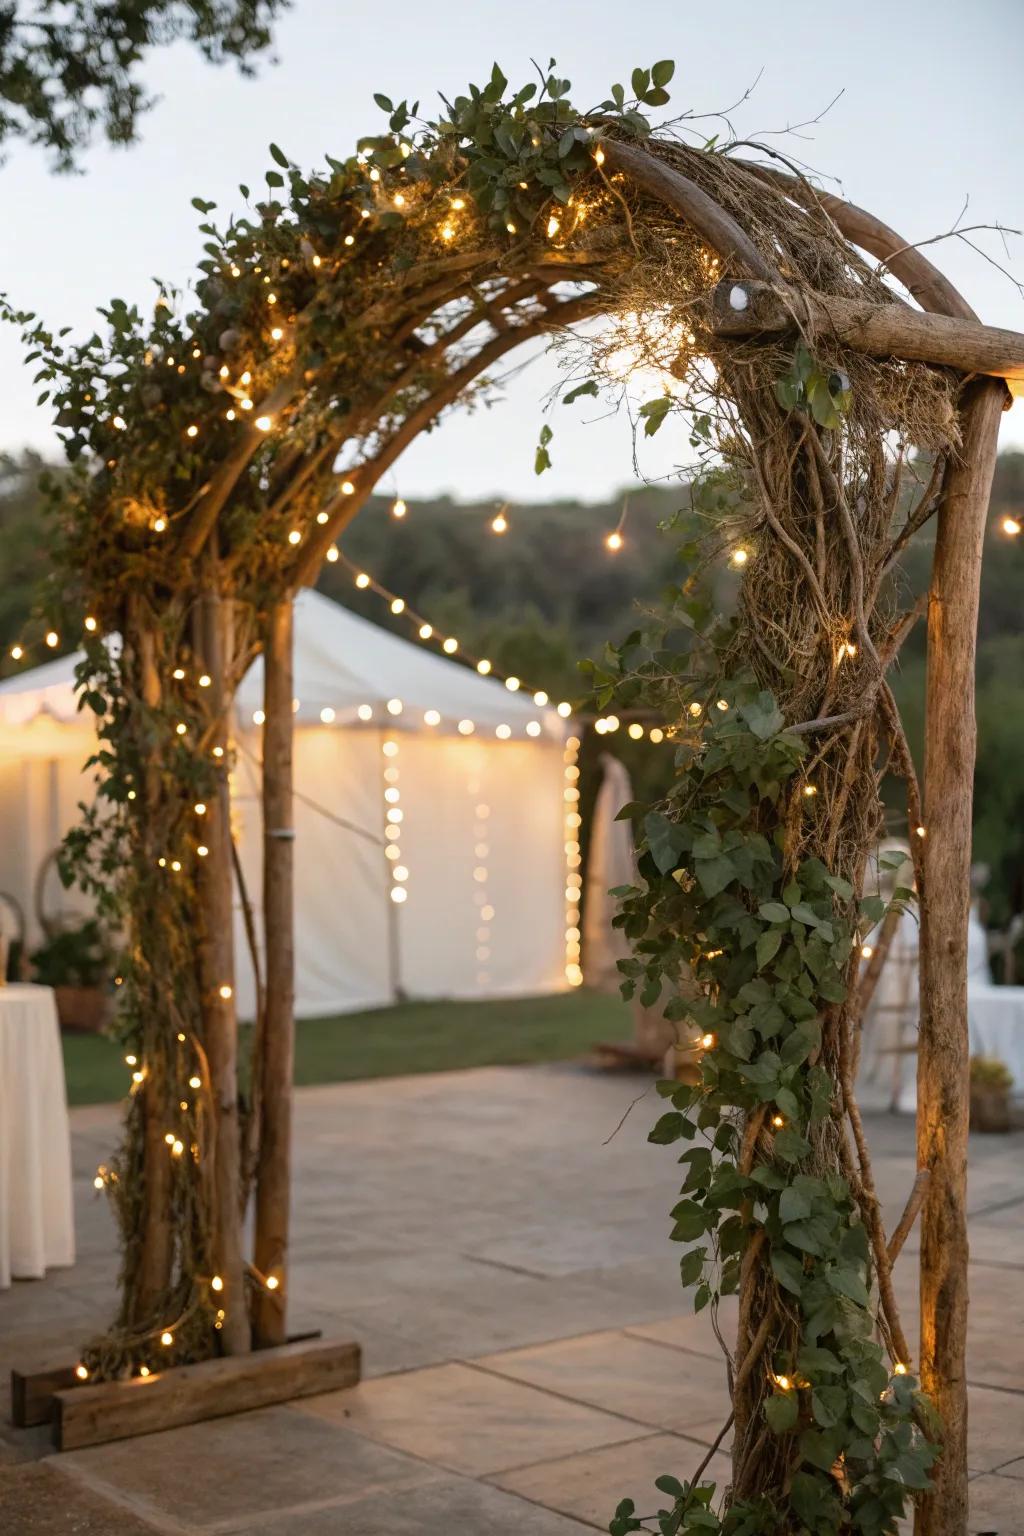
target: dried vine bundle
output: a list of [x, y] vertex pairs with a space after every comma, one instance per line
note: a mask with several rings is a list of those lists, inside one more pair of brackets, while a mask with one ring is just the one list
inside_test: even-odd
[[[678, 778], [668, 799], [646, 817], [641, 888], [626, 894], [622, 919], [636, 947], [626, 980], [704, 1042], [700, 1086], [665, 1085], [673, 1104], [653, 1139], [691, 1142], [673, 1236], [689, 1246], [681, 1270], [700, 1307], [736, 1290], [741, 1324], [728, 1364], [734, 1400], [733, 1478], [727, 1490], [665, 1476], [661, 1532], [890, 1531], [935, 1458], [891, 1286], [891, 1268], [853, 1089], [859, 946], [885, 904], [864, 887], [866, 859], [881, 826], [878, 783], [887, 769], [905, 777], [911, 825], [921, 820], [913, 769], [886, 675], [916, 614], [900, 610], [892, 575], [902, 547], [931, 514], [960, 449], [961, 375], [877, 352], [908, 306], [838, 231], [836, 203], [739, 143], [686, 143], [686, 115], [654, 136], [641, 108], [665, 103], [673, 65], [663, 60], [583, 113], [553, 71], [512, 95], [498, 68], [431, 123], [379, 96], [389, 128], [307, 178], [275, 147], [264, 200], [222, 227], [199, 198], [205, 254], [191, 304], [165, 289], [151, 318], [114, 300], [102, 335], [72, 347], [23, 316], [78, 474], [57, 495], [57, 580], [44, 622], [88, 623], [81, 686], [100, 726], [101, 807], [72, 838], [69, 854], [126, 940], [119, 1025], [135, 1071], [122, 1151], [109, 1174], [126, 1248], [117, 1325], [86, 1353], [89, 1370], [111, 1377], [248, 1345], [284, 1320], [267, 1302], [286, 1276], [286, 1210], [267, 1231], [258, 1205], [254, 1264], [245, 1263], [241, 1228], [262, 1139], [259, 1105], [269, 1010], [257, 1020], [249, 1069], [240, 1073], [233, 989], [229, 712], [235, 687], [298, 588], [313, 581], [347, 525], [406, 446], [453, 404], [485, 392], [502, 357], [533, 337], [571, 337], [578, 321], [605, 315], [603, 331], [565, 342], [577, 378], [567, 400], [611, 392], [645, 366], [658, 381], [639, 413], [648, 434], [681, 424], [703, 467], [692, 489], [704, 560], [729, 550], [743, 574], [736, 619], [717, 623], [693, 576], [671, 608], [665, 633], [638, 632], [594, 679], [600, 697], [657, 705], [675, 732]], [[756, 304], [758, 283], [785, 309], [789, 334], [736, 335], [735, 315]], [[872, 345], [856, 347], [827, 324], [830, 301], [870, 318]], [[279, 690], [265, 726], [279, 744], [290, 729], [289, 690]], [[625, 1501], [611, 1526], [619, 1535], [647, 1524]], [[917, 258], [913, 271], [947, 300], [940, 278]], [[999, 373], [993, 338], [976, 366]]]

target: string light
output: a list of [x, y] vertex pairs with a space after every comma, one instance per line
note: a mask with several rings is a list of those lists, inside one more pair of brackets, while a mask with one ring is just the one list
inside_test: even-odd
[[781, 1114], [777, 1113], [772, 1116], [771, 1123], [776, 1130], [784, 1127], [785, 1123], [784, 1117]]
[[507, 518], [503, 512], [499, 512], [491, 521], [490, 526], [492, 532], [497, 535], [503, 535], [507, 530], [509, 525]]
[[217, 1292], [222, 1292], [224, 1288], [224, 1282], [221, 1276], [217, 1275], [214, 1275], [211, 1280], [211, 1289]]
[[537, 690], [533, 696], [533, 703], [539, 707], [545, 706], [549, 701], [549, 697], [545, 690]]
[[488, 659], [484, 658], [477, 662], [477, 672], [485, 676], [491, 672], [492, 664]]
[[391, 508], [392, 514], [396, 519], [401, 519], [405, 517], [407, 510], [407, 503], [401, 497], [397, 497], [394, 501]]
[[665, 739], [665, 732], [659, 727], [653, 727], [649, 733], [649, 738], [653, 743], [657, 744], [661, 742]]
[[360, 720], [365, 721], [371, 720], [373, 716], [373, 707], [367, 704], [361, 704], [357, 710], [357, 715]]
[[807, 798], [812, 798], [817, 795], [818, 791], [816, 786], [808, 783], [803, 786], [802, 794]]
[[271, 1275], [266, 1278], [265, 1283], [265, 1288], [270, 1291], [275, 1291], [279, 1288], [280, 1282], [277, 1276]]
[[48, 648], [56, 648], [59, 644], [59, 635], [55, 630], [49, 630], [45, 637], [45, 642]]
[[557, 713], [561, 718], [566, 719], [570, 717], [572, 712], [572, 705], [567, 701], [561, 701], [557, 707]]
[[446, 654], [454, 654], [458, 648], [458, 641], [453, 637], [447, 637], [443, 642], [442, 648]]
[[174, 1340], [173, 1333], [169, 1330], [164, 1330], [160, 1336], [160, 1343], [165, 1347], [172, 1347]]
[[152, 526], [154, 533], [160, 533], [166, 531], [167, 525], [167, 520], [163, 516], [159, 516], [154, 519]]
[[149, 1367], [145, 1365], [141, 1365], [139, 1369], [139, 1376], [144, 1379], [149, 1378], [151, 1373]]
[[642, 725], [637, 722], [632, 722], [628, 728], [628, 734], [631, 739], [636, 740], [642, 739], [644, 734], [644, 729]]
[[893, 1373], [898, 1376], [903, 1376], [907, 1374], [908, 1368], [903, 1362], [896, 1362], [893, 1367]]
[[602, 166], [605, 161], [605, 154], [602, 148], [599, 146], [594, 150], [593, 159], [598, 166]]
[[922, 825], [918, 825], [915, 829], [915, 833], [918, 837], [923, 839], [926, 835], [926, 828]]
[[870, 959], [874, 951], [872, 945], [866, 944], [861, 947], [861, 954], [864, 959]]
[[608, 550], [614, 553], [622, 549], [624, 542], [623, 536], [618, 530], [614, 530], [605, 537], [605, 544]]
[[342, 494], [349, 497], [355, 493], [355, 485], [351, 480], [345, 479], [341, 485]]
[[224, 983], [218, 989], [219, 996], [223, 1000], [229, 1000], [233, 995], [233, 989], [231, 985]]
[[405, 610], [405, 600], [399, 597], [397, 597], [392, 600], [390, 607], [392, 614], [399, 615]]
[[327, 552], [326, 559], [331, 563], [336, 563], [340, 557], [340, 552], [337, 545], [331, 545]]
[[429, 639], [433, 633], [433, 628], [431, 624], [425, 622], [419, 626], [418, 634], [420, 639], [425, 640]]
[[301, 542], [302, 536], [301, 531], [294, 529], [288, 533], [288, 543], [293, 546], [297, 546]]
[[272, 418], [268, 415], [261, 415], [255, 419], [254, 426], [262, 432], [266, 433], [271, 430], [273, 423]]
[[16, 644], [11, 647], [10, 654], [12, 659], [16, 661], [20, 660], [24, 655], [24, 649], [20, 644]]
[[731, 565], [737, 568], [743, 567], [749, 561], [749, 553], [744, 547], [737, 547], [731, 553], [729, 559]]
[[201, 816], [206, 814], [207, 805], [203, 802], [196, 802], [193, 808], [196, 815]]
[[78, 1379], [83, 1381], [87, 1380], [89, 1376], [89, 1372], [87, 1368], [84, 1364], [80, 1363], [75, 1367], [75, 1374]]
[[441, 721], [440, 713], [434, 709], [427, 709], [424, 714], [424, 723], [429, 727], [437, 726]]
[[186, 436], [190, 438], [194, 438], [198, 435], [199, 429], [195, 423], [189, 425], [186, 431]]
[[716, 1036], [712, 1033], [706, 1033], [701, 1036], [700, 1043], [701, 1047], [705, 1050], [710, 1050], [716, 1045]]
[[94, 633], [97, 629], [97, 620], [91, 615], [84, 618], [84, 626], [87, 632]]
[[514, 692], [518, 691], [521, 685], [519, 677], [514, 676], [508, 676], [505, 680], [505, 686], [509, 691]]
[[1012, 538], [1018, 536], [1022, 530], [1022, 522], [1018, 518], [1011, 515], [1007, 515], [1002, 518], [1000, 526], [1005, 535]]
[[581, 938], [578, 918], [582, 881], [579, 871], [581, 864], [581, 853], [578, 832], [580, 824], [578, 787], [580, 738], [573, 736], [567, 739], [563, 752], [564, 806], [563, 819], [566, 862], [564, 975], [569, 987], [577, 987], [583, 984], [583, 974], [581, 966]]
[[792, 1385], [790, 1378], [784, 1375], [778, 1375], [773, 1378], [776, 1385], [784, 1392], [789, 1391]]
[[369, 587], [371, 583], [371, 578], [365, 573], [359, 572], [355, 578], [355, 586], [360, 589], [365, 589]]
[[457, 729], [459, 733], [465, 736], [473, 735], [475, 729], [475, 725], [473, 721], [468, 719], [463, 719], [459, 721]]

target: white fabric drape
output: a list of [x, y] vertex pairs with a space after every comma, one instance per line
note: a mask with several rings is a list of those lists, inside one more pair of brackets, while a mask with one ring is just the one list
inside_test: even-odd
[[12, 1279], [41, 1279], [48, 1268], [72, 1266], [75, 1257], [69, 1131], [62, 1056], [53, 990], [45, 987], [14, 985], [0, 988], [0, 1289], [9, 1286]]
[[632, 787], [628, 772], [620, 760], [608, 752], [601, 756], [603, 777], [596, 797], [591, 826], [586, 878], [583, 935], [583, 968], [587, 985], [603, 992], [617, 993], [622, 979], [616, 963], [630, 955], [630, 945], [622, 930], [611, 925], [620, 903], [608, 893], [611, 889], [634, 883], [636, 872], [632, 827], [630, 821], [616, 821], [617, 813], [632, 800]]

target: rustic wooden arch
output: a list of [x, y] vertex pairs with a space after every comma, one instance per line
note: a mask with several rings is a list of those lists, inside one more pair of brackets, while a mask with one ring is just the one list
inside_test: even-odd
[[[561, 331], [614, 305], [615, 265], [582, 242], [509, 241], [476, 228], [474, 248], [416, 262], [348, 326], [367, 335], [375, 388], [309, 430], [286, 436], [268, 468], [262, 503], [267, 519], [301, 521], [303, 536], [294, 550], [285, 545], [259, 573], [264, 596], [253, 628], [240, 623], [230, 596], [252, 578], [229, 534], [246, 478], [268, 439], [257, 422], [285, 423], [317, 376], [309, 323], [323, 306], [320, 295], [282, 327], [290, 354], [225, 455], [209, 462], [206, 477], [184, 506], [170, 508], [177, 609], [188, 615], [195, 661], [210, 680], [203, 748], [227, 751], [230, 696], [253, 654], [263, 649], [266, 679], [263, 783], [266, 958], [259, 1134], [255, 1144], [255, 1270], [280, 1282], [258, 1289], [251, 1319], [257, 1344], [278, 1345], [286, 1338], [293, 977], [291, 799], [291, 608], [296, 591], [316, 580], [322, 561], [403, 450], [500, 360], [526, 341]], [[716, 254], [724, 280], [707, 297], [698, 318], [711, 336], [749, 336], [795, 329], [794, 314], [808, 315], [854, 351], [952, 366], [968, 379], [961, 398], [963, 451], [943, 481], [929, 603], [927, 794], [924, 845], [921, 1044], [919, 1059], [918, 1164], [930, 1173], [922, 1218], [922, 1379], [945, 1420], [946, 1438], [936, 1492], [920, 1506], [921, 1532], [960, 1532], [966, 1517], [966, 1406], [965, 1402], [967, 1049], [966, 945], [974, 741], [973, 666], [981, 554], [999, 421], [1010, 387], [1024, 382], [1024, 338], [982, 326], [964, 300], [927, 259], [874, 217], [774, 166], [756, 167], [798, 208], [826, 214], [847, 241], [880, 260], [922, 306], [845, 301], [792, 289], [733, 215], [659, 153], [656, 141], [635, 142], [610, 130], [601, 140], [597, 175], [614, 192], [616, 182], [668, 209]], [[210, 1259], [231, 1295], [246, 1289], [241, 1227], [245, 1183], [238, 1126], [237, 1025], [231, 988], [232, 859], [227, 773], [218, 771], [203, 833], [210, 852], [196, 878], [202, 933], [197, 955], [199, 1028], [209, 1072], [215, 1222]], [[161, 1104], [144, 1108], [143, 1186], [133, 1310], [144, 1324], [167, 1289], [172, 1243], [167, 1217], [168, 1171]], [[164, 685], [154, 640], [155, 608], [119, 591], [109, 597], [104, 619], [121, 629], [137, 662], [138, 691], [152, 709], [161, 708]], [[238, 1308], [224, 1319], [221, 1341], [229, 1354], [250, 1348], [249, 1320]], [[335, 465], [348, 446], [371, 444], [340, 482]], [[431, 388], [412, 391], [427, 369], [437, 371]], [[741, 311], [730, 301], [738, 284], [748, 298]]]

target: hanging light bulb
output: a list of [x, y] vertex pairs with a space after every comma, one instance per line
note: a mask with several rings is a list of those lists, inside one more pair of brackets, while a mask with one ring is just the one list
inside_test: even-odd
[[477, 671], [482, 675], [487, 675], [491, 672], [492, 666], [491, 662], [485, 658], [477, 662]]
[[614, 530], [606, 536], [605, 543], [608, 550], [614, 553], [619, 551], [623, 548], [624, 540], [622, 534], [618, 530]]
[[450, 655], [455, 653], [458, 648], [458, 641], [453, 637], [447, 637], [443, 643], [443, 649], [445, 653]]
[[509, 524], [504, 512], [498, 512], [491, 521], [490, 525], [491, 531], [497, 535], [502, 535], [507, 531]]
[[396, 497], [392, 505], [391, 512], [396, 519], [400, 519], [405, 517], [407, 510], [407, 503], [400, 497]]

